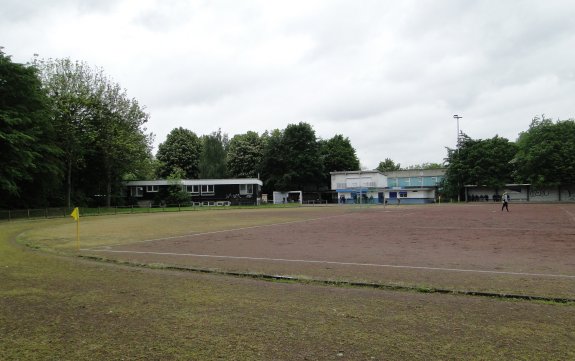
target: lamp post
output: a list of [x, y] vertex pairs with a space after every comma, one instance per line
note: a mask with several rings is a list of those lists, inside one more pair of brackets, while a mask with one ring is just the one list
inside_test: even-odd
[[456, 119], [457, 123], [457, 141], [456, 146], [459, 147], [459, 138], [460, 134], [459, 125], [459, 119], [460, 119], [463, 117], [456, 114], [456, 115], [452, 116]]
[[[459, 119], [461, 119], [463, 117], [456, 114], [456, 115], [452, 116], [456, 119], [457, 125], [457, 134], [456, 143], [457, 151], [459, 154], [459, 139], [460, 135], [459, 124]], [[458, 190], [457, 188], [458, 196], [458, 204], [460, 201], [460, 191], [459, 186], [460, 188], [459, 179], [459, 174], [458, 177]]]

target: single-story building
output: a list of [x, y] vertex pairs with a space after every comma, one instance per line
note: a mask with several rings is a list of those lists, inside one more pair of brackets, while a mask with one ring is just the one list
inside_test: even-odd
[[166, 204], [170, 194], [170, 187], [179, 187], [190, 195], [190, 201], [192, 205], [225, 205], [260, 204], [261, 198], [261, 190], [263, 183], [261, 180], [253, 178], [245, 178], [241, 179], [198, 179], [166, 180], [162, 179], [158, 180], [134, 181], [125, 182], [126, 192], [126, 196], [132, 199], [135, 203], [142, 204]]
[[532, 186], [531, 184], [507, 184], [500, 189], [490, 187], [475, 185], [465, 185], [465, 201], [499, 201], [502, 194], [506, 192], [510, 195], [511, 201], [526, 202], [575, 202], [575, 186], [547, 187], [540, 188]]
[[275, 191], [273, 193], [273, 204], [277, 204], [296, 203], [302, 204], [303, 202], [303, 192], [301, 191], [289, 191], [285, 192]]

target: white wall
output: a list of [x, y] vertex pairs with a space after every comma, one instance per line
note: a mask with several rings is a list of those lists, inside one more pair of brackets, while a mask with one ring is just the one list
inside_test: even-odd
[[356, 188], [362, 187], [363, 188], [369, 187], [370, 188], [383, 188], [387, 186], [387, 177], [379, 172], [351, 172], [347, 173], [341, 172], [343, 173], [331, 174], [331, 189]]

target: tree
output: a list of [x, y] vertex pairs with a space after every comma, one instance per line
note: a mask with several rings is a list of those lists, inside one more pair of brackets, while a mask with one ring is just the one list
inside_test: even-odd
[[220, 129], [210, 135], [206, 135], [201, 137], [202, 149], [198, 165], [199, 171], [199, 177], [205, 179], [218, 179], [227, 177], [226, 160], [226, 152], [227, 134], [222, 134]]
[[166, 178], [172, 174], [178, 169], [184, 170], [183, 176], [188, 179], [197, 179], [199, 174], [199, 161], [201, 154], [202, 146], [200, 140], [195, 133], [187, 129], [180, 127], [172, 130], [168, 135], [165, 141], [159, 145], [156, 157], [161, 163], [159, 169], [158, 176], [162, 178]]
[[515, 176], [517, 180], [526, 181], [536, 186], [552, 186], [571, 185], [575, 184], [575, 120], [558, 121], [554, 123], [543, 116], [534, 118], [528, 130], [521, 133], [517, 141], [518, 151], [513, 161], [517, 169]]
[[43, 86], [51, 100], [53, 118], [52, 122], [56, 132], [58, 145], [63, 150], [62, 159], [66, 166], [65, 189], [66, 204], [69, 208], [72, 203], [73, 181], [74, 176], [78, 177], [85, 165], [85, 156], [94, 137], [92, 128], [89, 122], [93, 112], [92, 105], [92, 98], [95, 91], [96, 79], [93, 71], [86, 63], [78, 61], [74, 62], [67, 58], [65, 59], [35, 60], [35, 64], [40, 70]]
[[507, 183], [512, 182], [513, 167], [511, 162], [517, 152], [517, 148], [516, 144], [504, 138], [497, 136], [490, 139], [482, 140], [476, 140], [472, 139], [466, 135], [462, 134], [457, 149], [452, 149], [448, 148], [446, 179], [445, 189], [447, 194], [451, 196], [456, 196], [461, 193], [465, 184], [481, 185], [496, 189], [501, 188]]
[[51, 116], [48, 98], [42, 87], [37, 70], [34, 66], [13, 63], [10, 56], [5, 55], [0, 47], [0, 191], [2, 195], [0, 199], [0, 206], [28, 206], [45, 203], [51, 190], [58, 184], [54, 181], [60, 173], [61, 168], [57, 158], [61, 151], [56, 144], [54, 138], [54, 130], [50, 121]]
[[262, 170], [262, 177], [264, 180], [264, 189], [271, 191], [280, 189], [284, 190], [289, 188], [289, 180], [282, 171], [287, 168], [287, 163], [285, 157], [285, 146], [283, 143], [283, 131], [276, 129], [265, 136], [265, 146], [262, 158], [261, 168]]
[[298, 124], [289, 124], [284, 131], [274, 130], [270, 136], [267, 142], [262, 162], [262, 171], [264, 178], [264, 183], [268, 185], [266, 188], [271, 189], [286, 190], [295, 189], [316, 189], [322, 183], [323, 168], [320, 153], [319, 145], [313, 129], [309, 124], [302, 122]]
[[395, 164], [395, 162], [389, 158], [385, 158], [385, 160], [380, 162], [377, 168], [375, 169], [383, 173], [391, 171], [396, 171], [401, 169], [401, 167], [399, 163]]
[[93, 100], [95, 110], [90, 118], [90, 122], [94, 131], [94, 141], [92, 150], [96, 152], [102, 171], [106, 197], [106, 205], [110, 207], [113, 191], [119, 191], [120, 182], [127, 173], [139, 173], [139, 168], [151, 160], [151, 144], [153, 135], [146, 134], [143, 126], [147, 121], [149, 117], [135, 99], [128, 98], [126, 91], [117, 84], [104, 77], [100, 76], [101, 82]]
[[438, 163], [422, 163], [424, 164], [419, 164], [408, 166], [401, 169], [408, 170], [418, 170], [437, 169], [441, 169], [446, 167], [442, 164]]
[[344, 139], [343, 135], [338, 134], [330, 139], [320, 141], [320, 152], [323, 163], [323, 167], [326, 172], [337, 171], [354, 171], [360, 169], [360, 163], [355, 150], [351, 144], [350, 140], [346, 136]]
[[147, 134], [144, 126], [149, 116], [135, 99], [128, 98], [126, 91], [108, 78], [100, 68], [93, 68], [83, 62], [74, 62], [69, 59], [36, 60], [35, 64], [41, 69], [43, 84], [50, 97], [54, 116], [53, 122], [58, 134], [58, 143], [64, 151], [63, 160], [66, 165], [66, 203], [70, 207], [74, 195], [74, 202], [82, 204], [105, 197], [106, 205], [110, 206], [113, 193], [119, 193], [122, 179], [127, 175], [142, 176], [151, 161], [151, 148], [152, 134]]
[[229, 174], [231, 177], [240, 178], [253, 178], [257, 177], [260, 170], [265, 144], [265, 136], [260, 137], [256, 132], [250, 131], [244, 134], [235, 135], [230, 141], [226, 159], [226, 163]]
[[185, 174], [183, 170], [178, 168], [174, 168], [174, 172], [167, 177], [168, 183], [168, 192], [166, 201], [170, 204], [184, 204], [190, 201], [191, 197], [187, 191], [182, 183], [182, 178]]

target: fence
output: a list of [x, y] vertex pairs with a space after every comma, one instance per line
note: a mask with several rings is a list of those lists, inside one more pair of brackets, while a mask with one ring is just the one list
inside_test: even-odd
[[[194, 203], [165, 205], [161, 206], [153, 205], [145, 207], [137, 206], [128, 206], [100, 207], [96, 208], [80, 207], [80, 212], [81, 216], [92, 216], [105, 215], [128, 214], [166, 212], [170, 212], [193, 211], [208, 207], [212, 208], [223, 207], [228, 207], [232, 206], [230, 202], [192, 202]], [[59, 208], [25, 209], [23, 210], [0, 210], [0, 221], [6, 221], [30, 219], [43, 219], [69, 217], [74, 208], [61, 207]], [[257, 206], [256, 202], [235, 202], [233, 206]]]

